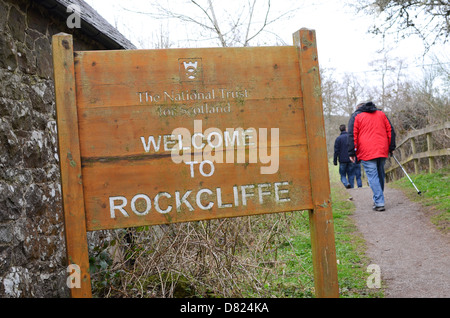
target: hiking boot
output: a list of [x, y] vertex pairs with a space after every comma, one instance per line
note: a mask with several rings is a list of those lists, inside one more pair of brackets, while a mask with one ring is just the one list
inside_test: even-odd
[[347, 189], [350, 189], [351, 187], [350, 183], [349, 185], [348, 183], [346, 186]]
[[371, 208], [375, 211], [385, 211], [385, 207], [383, 206], [375, 206], [375, 205]]

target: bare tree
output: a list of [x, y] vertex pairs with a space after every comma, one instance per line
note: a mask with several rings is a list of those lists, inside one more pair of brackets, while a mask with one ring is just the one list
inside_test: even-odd
[[373, 26], [372, 32], [376, 34], [385, 34], [392, 30], [397, 33], [400, 38], [405, 38], [411, 34], [415, 34], [421, 37], [423, 41], [427, 51], [435, 44], [439, 42], [447, 42], [450, 32], [450, 2], [447, 0], [430, 0], [426, 1], [418, 0], [362, 0], [353, 5], [360, 11], [363, 11], [371, 15], [381, 16], [381, 22]]
[[372, 88], [372, 94], [378, 105], [386, 111], [392, 111], [398, 103], [398, 92], [401, 91], [405, 82], [404, 71], [407, 66], [403, 60], [392, 56], [391, 49], [386, 49], [386, 48], [378, 52], [380, 53], [380, 58], [374, 60], [370, 63], [379, 78], [377, 82], [377, 87]]
[[348, 118], [343, 118], [343, 116], [338, 116], [341, 103], [341, 95], [342, 87], [334, 69], [328, 69], [322, 68], [320, 71], [322, 96], [323, 108], [327, 145], [327, 151], [329, 157], [333, 155], [334, 145], [334, 141], [339, 134], [338, 128], [340, 124], [345, 124], [348, 122]]
[[450, 99], [450, 63], [445, 63], [441, 61], [444, 60], [450, 60], [449, 56], [441, 58], [435, 55], [432, 57], [433, 65], [438, 73], [442, 84], [441, 86], [442, 94], [443, 96], [447, 96], [447, 104]]
[[197, 39], [216, 39], [221, 47], [242, 46], [248, 46], [262, 34], [270, 35], [278, 41], [284, 44], [280, 37], [270, 31], [269, 26], [283, 20], [287, 19], [298, 9], [292, 8], [280, 13], [275, 13], [273, 9], [273, 5], [271, 0], [250, 0], [237, 2], [225, 1], [202, 0], [178, 1], [179, 5], [174, 5], [174, 1], [166, 2], [153, 0], [149, 2], [149, 11], [140, 11], [124, 8], [126, 10], [146, 15], [155, 19], [159, 19], [163, 20], [174, 19], [197, 31], [191, 34]]
[[335, 69], [323, 69], [322, 67], [320, 74], [321, 78], [322, 100], [323, 104], [325, 121], [327, 121], [332, 115], [336, 115], [339, 111], [340, 105], [340, 99], [339, 95], [341, 90], [341, 86], [338, 80], [335, 76]]
[[355, 110], [357, 105], [361, 100], [364, 94], [364, 87], [361, 83], [360, 79], [359, 79], [354, 75], [356, 74], [346, 73], [343, 78], [341, 103], [340, 107], [343, 112], [350, 117]]

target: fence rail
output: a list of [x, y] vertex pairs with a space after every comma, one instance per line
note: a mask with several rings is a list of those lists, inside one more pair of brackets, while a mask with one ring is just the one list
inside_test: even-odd
[[[404, 165], [412, 161], [414, 165], [414, 173], [419, 173], [419, 159], [428, 158], [428, 170], [431, 174], [435, 168], [435, 158], [437, 157], [450, 155], [450, 148], [434, 149], [434, 145], [431, 133], [446, 129], [450, 129], [450, 121], [442, 124], [431, 125], [422, 129], [410, 132], [401, 142], [397, 144], [397, 148], [400, 152], [400, 161], [402, 165]], [[426, 135], [426, 151], [417, 152], [416, 142], [415, 138]], [[389, 168], [386, 170], [386, 174], [390, 180], [394, 172], [399, 167], [391, 157]], [[409, 140], [411, 147], [411, 153], [406, 156], [406, 146]]]

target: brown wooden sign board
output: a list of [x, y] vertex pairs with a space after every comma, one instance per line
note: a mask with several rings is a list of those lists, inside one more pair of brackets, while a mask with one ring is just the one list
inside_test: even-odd
[[68, 262], [80, 266], [82, 280], [80, 288], [71, 288], [72, 297], [91, 297], [86, 231], [100, 230], [302, 210], [309, 210], [316, 292], [317, 297], [338, 297], [336, 261], [325, 136], [315, 34], [313, 30], [302, 29], [294, 34], [295, 46], [276, 47], [228, 48], [73, 52], [72, 37], [64, 33], [53, 36], [53, 48], [59, 146]]

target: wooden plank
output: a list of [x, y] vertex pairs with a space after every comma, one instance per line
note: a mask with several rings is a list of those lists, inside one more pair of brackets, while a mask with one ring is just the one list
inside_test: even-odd
[[[433, 151], [433, 146], [434, 148], [432, 136], [431, 132], [426, 134], [427, 146], [427, 152], [430, 153]], [[434, 158], [431, 156], [428, 157], [429, 165], [429, 172], [430, 174], [433, 173], [434, 169]]]
[[[410, 138], [411, 142], [412, 156], [414, 157], [416, 153], [416, 140], [414, 138]], [[419, 172], [419, 164], [418, 160], [414, 160], [414, 171], [417, 175]]]
[[[423, 152], [408, 156], [406, 159], [402, 160], [401, 165], [405, 165], [411, 161], [414, 160], [427, 158], [431, 158], [443, 156], [449, 156], [450, 154], [450, 148], [444, 148], [446, 149], [441, 149]], [[401, 168], [397, 165], [393, 164], [390, 168], [386, 170], [386, 173], [389, 173], [398, 168]]]
[[402, 141], [397, 144], [397, 148], [398, 148], [410, 139], [414, 138], [415, 137], [434, 132], [445, 129], [449, 129], [450, 127], [450, 120], [446, 122], [441, 124], [431, 125], [424, 128], [418, 130], [410, 131], [407, 135]]
[[[312, 207], [306, 137], [304, 112], [302, 104], [297, 53], [295, 47], [267, 47], [263, 48], [188, 49], [93, 52], [77, 52], [76, 61], [77, 100], [79, 107], [80, 134], [88, 230], [94, 230], [179, 222], [308, 209]], [[201, 121], [201, 131], [206, 136], [206, 129], [217, 128], [224, 141], [226, 129], [279, 129], [279, 140], [273, 143], [258, 139], [257, 145], [271, 147], [279, 154], [279, 170], [271, 174], [261, 174], [260, 168], [267, 165], [260, 161], [250, 163], [249, 157], [254, 147], [246, 147], [246, 162], [237, 162], [237, 149], [231, 152], [235, 162], [228, 163], [225, 148], [221, 156], [223, 163], [214, 162], [214, 175], [204, 177], [198, 172], [200, 161], [195, 167], [195, 177], [191, 176], [191, 167], [185, 163], [174, 164], [169, 150], [164, 150], [164, 136], [170, 136], [176, 128], [186, 128], [192, 137], [195, 131], [195, 120]], [[193, 82], [184, 78], [183, 61], [198, 62], [199, 72]], [[156, 152], [154, 143], [146, 152], [144, 145], [151, 135], [159, 146]], [[201, 151], [190, 146], [188, 153], [193, 156]], [[170, 143], [170, 148], [178, 146], [176, 134], [174, 143]], [[180, 205], [182, 195], [188, 193], [185, 201]], [[284, 197], [278, 197], [278, 189]], [[135, 209], [138, 201], [141, 209]]]
[[[269, 98], [285, 97], [291, 94], [298, 98], [299, 91], [295, 92], [292, 88], [298, 87], [298, 72], [292, 69], [298, 62], [293, 47], [256, 47], [251, 48], [212, 48], [190, 49], [148, 50], [120, 51], [99, 51], [77, 52], [76, 67], [78, 93], [77, 100], [80, 108], [91, 107], [137, 106], [136, 105], [158, 106], [181, 105], [179, 101], [172, 101], [164, 92], [171, 94], [173, 89], [176, 98], [178, 94], [194, 91], [205, 94], [215, 89], [215, 100], [225, 100], [222, 96], [227, 95], [238, 100], [243, 100], [243, 96], [231, 96], [233, 92], [246, 90], [254, 98]], [[197, 63], [196, 79], [190, 80], [185, 78], [186, 74], [184, 67], [184, 63]], [[186, 93], [183, 101], [189, 104], [199, 101], [207, 102], [212, 100], [207, 98], [189, 99]], [[262, 86], [265, 90], [258, 90]]]
[[56, 106], [58, 133], [61, 179], [63, 202], [67, 260], [68, 265], [77, 265], [80, 269], [80, 288], [75, 287], [70, 289], [73, 298], [91, 297], [91, 287], [89, 271], [89, 263], [84, 206], [84, 202], [78, 129], [78, 121], [76, 101], [72, 36], [61, 33], [52, 37], [54, 71]]
[[333, 221], [327, 160], [326, 145], [320, 82], [316, 38], [314, 30], [302, 29], [292, 35], [299, 54], [301, 86], [304, 104], [311, 182], [313, 206], [309, 214], [314, 272], [316, 293], [316, 297], [338, 297], [339, 295]]

